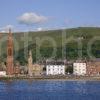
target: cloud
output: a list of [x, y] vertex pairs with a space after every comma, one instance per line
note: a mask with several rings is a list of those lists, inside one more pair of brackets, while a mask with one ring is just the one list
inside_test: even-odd
[[0, 31], [6, 33], [4, 32], [8, 32], [10, 28], [13, 29], [15, 27], [12, 25], [7, 25], [5, 26], [0, 28]]
[[28, 25], [37, 24], [43, 23], [47, 21], [49, 19], [47, 17], [40, 15], [37, 14], [33, 12], [29, 12], [31, 13], [25, 13], [19, 17], [18, 18], [19, 23]]
[[36, 31], [42, 31], [44, 29], [40, 27], [36, 29], [38, 30]]

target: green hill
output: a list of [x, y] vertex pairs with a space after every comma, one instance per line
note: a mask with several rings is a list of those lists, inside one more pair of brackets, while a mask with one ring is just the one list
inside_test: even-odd
[[[28, 62], [27, 61], [28, 50], [32, 50], [33, 58], [34, 63], [36, 61], [36, 47], [38, 47], [38, 45], [39, 44], [41, 44], [40, 48], [40, 52], [42, 56], [41, 58], [38, 54], [37, 61], [38, 59], [38, 61], [45, 58], [46, 59], [51, 57], [53, 49], [52, 44], [53, 43], [54, 43], [54, 47], [57, 49], [56, 54], [54, 58], [57, 59], [62, 59], [62, 48], [65, 47], [67, 48], [63, 50], [65, 54], [64, 56], [68, 59], [77, 59], [79, 58], [78, 53], [81, 52], [81, 48], [78, 48], [78, 44], [83, 44], [80, 47], [82, 46], [82, 58], [85, 59], [85, 58], [90, 59], [90, 57], [87, 52], [87, 48], [89, 48], [89, 44], [91, 44], [91, 52], [95, 57], [100, 58], [100, 28], [92, 27], [78, 27], [80, 28], [75, 28], [63, 30], [54, 30], [33, 32], [24, 33], [24, 32], [19, 33], [15, 33], [13, 34], [14, 40], [14, 56], [15, 60], [21, 61], [19, 62], [23, 65]], [[0, 54], [1, 60], [7, 61], [6, 60], [6, 46], [7, 42], [6, 42], [8, 34], [4, 33], [1, 33], [0, 44]], [[66, 43], [64, 44], [62, 44], [62, 42], [65, 38], [66, 39]], [[65, 33], [64, 39], [62, 38], [62, 34]], [[42, 42], [41, 42], [41, 39], [46, 41]], [[36, 40], [37, 41], [39, 42], [38, 44], [37, 44]], [[37, 48], [37, 49], [39, 52], [39, 48]], [[24, 57], [26, 54], [26, 58]], [[50, 41], [47, 40], [49, 39]], [[38, 41], [40, 40], [40, 42]], [[51, 41], [53, 42], [50, 42]]]

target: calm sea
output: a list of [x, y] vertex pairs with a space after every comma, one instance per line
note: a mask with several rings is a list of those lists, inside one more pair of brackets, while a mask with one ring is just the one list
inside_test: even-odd
[[23, 80], [19, 81], [14, 81], [4, 82], [0, 82], [0, 100], [100, 100], [100, 82], [98, 81], [91, 81], [93, 82], [89, 81], [32, 81]]

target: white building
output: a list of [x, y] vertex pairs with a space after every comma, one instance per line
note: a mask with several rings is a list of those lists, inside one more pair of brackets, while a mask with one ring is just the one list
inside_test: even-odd
[[82, 75], [82, 76], [86, 75], [86, 63], [79, 63], [75, 62], [77, 63], [73, 63], [73, 74], [76, 75]]
[[0, 77], [5, 76], [6, 76], [6, 71], [0, 71]]
[[50, 65], [50, 63], [46, 65], [46, 74], [49, 75], [65, 75], [65, 65], [60, 63], [53, 63], [55, 64], [51, 63]]

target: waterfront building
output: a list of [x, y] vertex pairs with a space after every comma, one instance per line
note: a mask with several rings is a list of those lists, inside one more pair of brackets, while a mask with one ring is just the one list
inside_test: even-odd
[[43, 65], [37, 64], [33, 64], [33, 71], [32, 69], [33, 76], [41, 76], [43, 72]]
[[6, 72], [7, 71], [0, 71], [0, 77], [3, 77], [7, 75]]
[[18, 76], [20, 73], [20, 66], [19, 62], [16, 62], [14, 68], [14, 72], [15, 76]]
[[0, 65], [0, 77], [5, 76], [7, 75], [6, 71], [6, 67], [4, 62], [1, 62]]
[[100, 75], [100, 61], [90, 61], [88, 62], [87, 63], [87, 75], [90, 76], [96, 76]]
[[30, 50], [29, 52], [28, 65], [28, 72], [29, 76], [40, 76], [42, 74], [43, 70], [43, 66], [39, 64], [33, 64], [32, 53]]
[[86, 67], [87, 67], [85, 62], [77, 62], [73, 63], [73, 73], [74, 75], [78, 75], [81, 76], [82, 74], [82, 76], [86, 75]]
[[4, 62], [1, 62], [0, 65], [0, 71], [6, 71], [6, 66]]
[[24, 75], [27, 74], [28, 74], [28, 68], [25, 64], [25, 66], [20, 66], [20, 74]]
[[55, 61], [57, 62], [53, 61], [51, 62], [47, 62], [46, 65], [46, 74], [49, 75], [65, 75], [65, 67], [64, 62], [59, 62]]
[[14, 74], [14, 70], [13, 57], [13, 39], [11, 31], [11, 29], [9, 29], [8, 37], [7, 44], [7, 75], [13, 75]]

